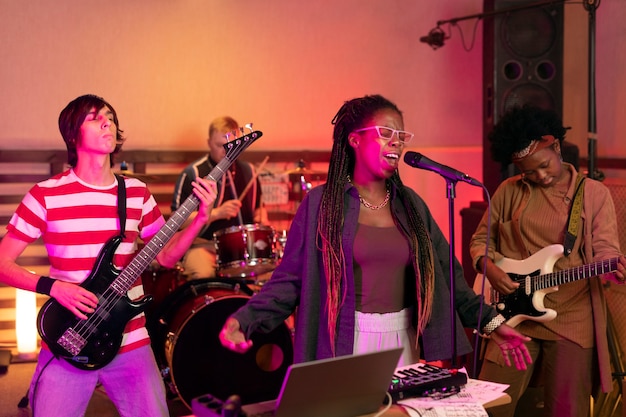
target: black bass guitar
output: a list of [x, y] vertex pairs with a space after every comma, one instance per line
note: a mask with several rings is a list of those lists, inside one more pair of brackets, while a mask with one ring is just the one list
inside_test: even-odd
[[[144, 296], [137, 300], [129, 299], [127, 292], [185, 221], [199, 207], [199, 199], [192, 193], [171, 216], [157, 233], [133, 259], [127, 267], [118, 270], [112, 262], [114, 254], [121, 241], [121, 236], [114, 237], [104, 245], [96, 260], [93, 270], [81, 286], [97, 295], [99, 302], [94, 312], [89, 314], [86, 320], [79, 319], [52, 297], [41, 307], [37, 320], [37, 327], [42, 339], [56, 356], [64, 358], [75, 367], [86, 370], [97, 370], [108, 364], [116, 355], [121, 345], [124, 328], [131, 319], [144, 310], [153, 297], [149, 295]], [[215, 181], [219, 180], [244, 149], [262, 136], [262, 132], [255, 131], [224, 144], [226, 155], [213, 169], [206, 178]]]
[[[485, 280], [485, 301], [492, 304], [507, 320], [507, 324], [514, 327], [526, 319], [544, 323], [553, 319], [558, 315], [555, 310], [544, 307], [543, 301], [546, 294], [557, 291], [560, 285], [616, 271], [619, 261], [618, 257], [604, 260], [560, 271], [552, 272], [554, 264], [563, 256], [564, 249], [562, 245], [556, 244], [545, 247], [525, 260], [516, 260], [504, 258], [496, 264], [507, 273], [513, 281], [521, 284], [512, 294], [505, 295], [492, 288], [488, 280]], [[482, 274], [478, 274], [474, 283], [474, 290], [477, 294], [481, 294]]]

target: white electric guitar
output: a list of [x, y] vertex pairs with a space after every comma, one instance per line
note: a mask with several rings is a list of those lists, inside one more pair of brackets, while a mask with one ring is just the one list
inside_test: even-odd
[[[554, 264], [563, 256], [564, 249], [562, 245], [556, 244], [545, 247], [525, 260], [516, 260], [505, 258], [495, 264], [507, 272], [512, 280], [520, 284], [513, 294], [506, 295], [502, 294], [491, 287], [489, 281], [485, 279], [485, 301], [495, 307], [507, 320], [509, 326], [514, 327], [525, 320], [544, 322], [554, 319], [557, 315], [556, 311], [544, 307], [543, 301], [546, 294], [557, 291], [560, 285], [616, 271], [619, 261], [619, 257], [598, 261], [593, 263], [555, 272], [552, 272]], [[473, 288], [477, 294], [481, 294], [482, 280], [482, 274], [478, 274], [475, 280]]]

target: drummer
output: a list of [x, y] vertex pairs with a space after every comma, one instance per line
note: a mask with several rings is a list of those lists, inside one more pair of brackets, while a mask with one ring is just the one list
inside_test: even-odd
[[[184, 272], [188, 279], [211, 278], [216, 276], [216, 251], [213, 239], [213, 233], [234, 226], [241, 226], [254, 223], [268, 224], [267, 211], [262, 207], [261, 187], [253, 165], [238, 159], [231, 166], [218, 182], [218, 195], [208, 223], [182, 260]], [[225, 156], [226, 152], [223, 146], [227, 141], [233, 140], [242, 134], [238, 124], [232, 117], [225, 116], [214, 119], [209, 126], [207, 143], [209, 150], [209, 154], [187, 165], [180, 175], [176, 183], [171, 206], [172, 212], [178, 209], [192, 192], [191, 182], [197, 177], [206, 177]], [[196, 216], [193, 212], [183, 227]]]

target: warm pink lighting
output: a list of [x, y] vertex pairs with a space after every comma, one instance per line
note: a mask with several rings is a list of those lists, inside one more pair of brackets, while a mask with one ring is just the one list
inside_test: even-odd
[[16, 289], [16, 326], [17, 346], [18, 356], [23, 357], [33, 357], [37, 355], [37, 351], [36, 308], [36, 293], [19, 289]]

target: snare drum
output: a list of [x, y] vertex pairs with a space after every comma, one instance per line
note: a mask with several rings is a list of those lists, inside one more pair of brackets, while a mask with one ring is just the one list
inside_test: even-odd
[[214, 233], [216, 252], [217, 275], [221, 277], [234, 278], [242, 278], [251, 277], [274, 270], [276, 266], [276, 254], [275, 250], [276, 238], [273, 227], [256, 224], [249, 224], [241, 226], [233, 226]]
[[243, 404], [276, 399], [288, 367], [293, 361], [293, 348], [292, 333], [286, 322], [268, 334], [255, 333], [250, 337], [254, 344], [249, 351], [243, 354], [237, 353], [224, 348], [219, 341], [219, 333], [227, 318], [250, 299], [253, 293], [245, 284], [229, 279], [201, 279], [187, 282], [171, 294], [163, 303], [158, 322], [159, 329], [152, 335], [156, 350], [155, 355], [160, 365], [170, 390], [181, 398], [185, 405], [191, 409], [191, 399], [208, 393], [223, 400], [234, 394], [240, 395]]

